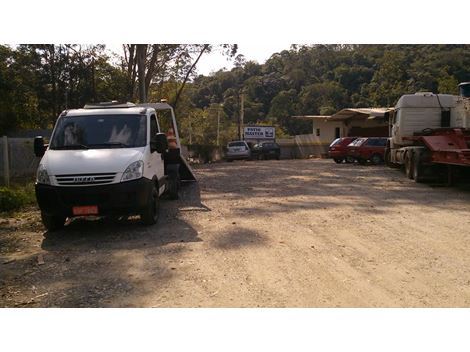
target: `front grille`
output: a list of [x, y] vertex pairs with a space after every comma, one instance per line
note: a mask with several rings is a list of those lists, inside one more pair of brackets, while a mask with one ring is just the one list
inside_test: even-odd
[[117, 173], [97, 173], [93, 174], [89, 174], [59, 175], [55, 175], [58, 185], [65, 186], [72, 186], [91, 185], [106, 184], [111, 183], [114, 179]]
[[105, 204], [109, 202], [111, 195], [104, 193], [97, 193], [99, 194], [89, 193], [83, 194], [79, 192], [75, 192], [71, 193], [64, 193], [60, 195], [62, 203], [68, 206], [86, 205], [90, 205]]

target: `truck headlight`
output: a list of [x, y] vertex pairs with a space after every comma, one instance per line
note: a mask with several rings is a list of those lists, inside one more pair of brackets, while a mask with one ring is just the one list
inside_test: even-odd
[[142, 160], [140, 160], [130, 164], [125, 171], [122, 176], [121, 181], [122, 182], [128, 181], [141, 178], [143, 175], [143, 167], [144, 165]]
[[50, 184], [50, 179], [46, 169], [42, 164], [40, 164], [37, 171], [37, 180], [36, 178], [37, 183], [44, 184]]

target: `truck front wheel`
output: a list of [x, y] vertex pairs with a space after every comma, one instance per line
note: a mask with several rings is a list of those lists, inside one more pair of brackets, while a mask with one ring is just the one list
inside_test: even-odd
[[153, 225], [158, 221], [159, 215], [159, 207], [160, 203], [158, 189], [156, 185], [155, 184], [152, 188], [152, 192], [148, 203], [146, 208], [144, 209], [140, 215], [142, 223], [145, 225]]
[[56, 231], [62, 228], [63, 228], [64, 225], [67, 217], [63, 216], [48, 215], [42, 212], [41, 213], [41, 218], [44, 225], [47, 230], [51, 232]]

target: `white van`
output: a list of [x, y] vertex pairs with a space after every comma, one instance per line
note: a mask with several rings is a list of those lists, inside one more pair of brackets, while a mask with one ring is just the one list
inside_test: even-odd
[[161, 133], [156, 109], [150, 104], [139, 106], [131, 103], [119, 104], [113, 102], [86, 106], [82, 109], [64, 111], [59, 117], [54, 128], [49, 144], [45, 145], [42, 137], [35, 137], [34, 149], [37, 156], [42, 157], [37, 171], [36, 194], [41, 213], [43, 223], [48, 230], [53, 231], [62, 227], [68, 217], [85, 216], [107, 216], [140, 215], [143, 223], [149, 225], [157, 223], [159, 208], [159, 198], [166, 190], [173, 199], [177, 197], [179, 181], [179, 169], [178, 158], [171, 158], [166, 133]]

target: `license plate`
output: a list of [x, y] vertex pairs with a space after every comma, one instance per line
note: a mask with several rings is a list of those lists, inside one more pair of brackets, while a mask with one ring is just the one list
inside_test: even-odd
[[98, 207], [96, 206], [74, 206], [72, 209], [73, 215], [79, 216], [88, 215], [97, 215], [98, 213]]

